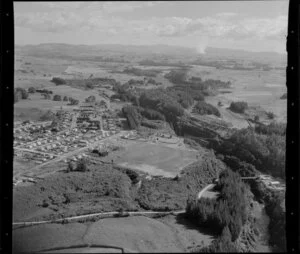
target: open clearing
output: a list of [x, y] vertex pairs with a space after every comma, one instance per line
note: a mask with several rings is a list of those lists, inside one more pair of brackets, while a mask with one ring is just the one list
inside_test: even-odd
[[174, 216], [170, 216], [157, 220], [142, 216], [119, 218], [109, 218], [100, 220], [93, 223], [72, 223], [63, 225], [59, 224], [54, 224], [35, 226], [13, 230], [13, 241], [14, 251], [22, 251], [31, 252], [49, 248], [64, 247], [79, 244], [86, 244], [110, 245], [124, 248], [129, 251], [138, 252], [184, 252], [193, 247], [202, 244], [208, 246], [213, 239], [213, 236], [207, 233], [202, 233], [194, 227], [183, 224], [182, 219], [178, 219]]
[[128, 167], [140, 170], [148, 173], [152, 175], [161, 175], [165, 176], [172, 177], [176, 176], [184, 166], [197, 160], [197, 151], [178, 149], [165, 146], [157, 144], [141, 143], [136, 143], [128, 145], [125, 150], [120, 153], [115, 161], [119, 165]]
[[[273, 70], [269, 71], [255, 70], [237, 70], [219, 69], [212, 67], [198, 66], [194, 66], [189, 70], [189, 75], [194, 76], [199, 76], [203, 79], [219, 79], [225, 81], [230, 81], [233, 88], [227, 89], [230, 93], [219, 94], [219, 95], [212, 97], [207, 97], [205, 100], [217, 107], [218, 100], [225, 104], [229, 104], [233, 101], [243, 101], [247, 102], [249, 106], [259, 106], [265, 110], [273, 112], [276, 116], [276, 120], [286, 122], [287, 112], [286, 100], [279, 99], [283, 94], [287, 92], [286, 85], [286, 76], [284, 70]], [[230, 121], [229, 117], [228, 119], [224, 119]]]

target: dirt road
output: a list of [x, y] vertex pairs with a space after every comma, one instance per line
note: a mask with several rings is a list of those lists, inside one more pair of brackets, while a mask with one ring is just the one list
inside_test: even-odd
[[216, 185], [214, 184], [210, 184], [208, 185], [204, 188], [198, 193], [197, 198], [199, 200], [205, 191], [209, 190], [207, 189], [211, 189]]

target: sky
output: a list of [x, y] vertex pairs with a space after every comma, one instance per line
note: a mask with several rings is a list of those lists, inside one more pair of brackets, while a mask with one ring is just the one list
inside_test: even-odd
[[14, 2], [15, 44], [19, 45], [49, 43], [59, 43], [92, 45], [101, 44], [150, 45], [157, 44], [176, 45], [194, 48], [203, 54], [206, 47], [241, 49], [249, 51], [273, 51], [281, 53], [285, 52], [288, 16], [288, 0], [278, 0], [276, 1], [154, 1], [140, 1], [70, 2]]

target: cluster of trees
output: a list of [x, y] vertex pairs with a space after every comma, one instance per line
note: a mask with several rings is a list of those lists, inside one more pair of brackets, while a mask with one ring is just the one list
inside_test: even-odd
[[140, 126], [141, 122], [141, 115], [139, 113], [137, 108], [133, 106], [126, 106], [122, 108], [122, 112], [125, 116], [126, 117], [130, 128], [132, 129], [136, 129]]
[[258, 170], [262, 172], [270, 173], [272, 175], [281, 177], [285, 178], [285, 156], [286, 144], [284, 135], [278, 135], [272, 132], [272, 126], [271, 130], [266, 132], [272, 133], [269, 135], [259, 134], [255, 132], [250, 128], [243, 129], [235, 131], [230, 138], [222, 141], [221, 144], [217, 144], [211, 143], [213, 147], [218, 153], [231, 156], [234, 154], [240, 160], [248, 163], [253, 165]]
[[205, 86], [212, 88], [229, 88], [231, 84], [231, 82], [229, 81], [225, 82], [220, 80], [208, 79], [201, 83]]
[[158, 111], [147, 108], [143, 108], [141, 107], [128, 105], [122, 108], [122, 112], [127, 119], [129, 124], [129, 128], [135, 129], [139, 127], [141, 125], [151, 128], [155, 128], [156, 129], [160, 127], [161, 127], [161, 122], [160, 124], [156, 122], [147, 120], [154, 120], [165, 121], [165, 116], [159, 112]]
[[53, 97], [53, 101], [62, 101], [61, 95], [54, 95]]
[[140, 65], [149, 66], [170, 66], [179, 67], [183, 67], [186, 65], [184, 64], [183, 63], [179, 61], [178, 63], [162, 61], [163, 62], [157, 62], [152, 60], [146, 59], [147, 60], [143, 60], [139, 62]]
[[[70, 98], [72, 97], [68, 98], [67, 96], [62, 97], [61, 95], [54, 95], [53, 98], [54, 101], [70, 101], [70, 102], [75, 99]], [[78, 100], [75, 101], [78, 101], [78, 102], [77, 104], [73, 104], [71, 105], [76, 105], [80, 102]], [[50, 97], [47, 93], [45, 96], [49, 96], [49, 100], [50, 98]], [[45, 98], [48, 99], [48, 97]]]
[[36, 92], [44, 94], [53, 94], [53, 91], [45, 89], [35, 89], [35, 93]]
[[164, 115], [166, 120], [173, 125], [177, 121], [177, 117], [179, 117], [183, 115], [184, 114], [184, 110], [180, 103], [175, 100], [174, 99], [166, 90], [162, 89], [150, 89], [141, 94], [139, 98], [139, 105], [142, 107], [150, 109], [156, 110], [162, 114]]
[[128, 88], [128, 84], [126, 85], [115, 85], [113, 88], [113, 90], [117, 93], [113, 95], [112, 94], [111, 99], [118, 99], [122, 101], [129, 101], [135, 104], [137, 104], [137, 100], [138, 100], [137, 96], [132, 93]]
[[286, 212], [284, 208], [285, 198], [285, 192], [281, 191], [274, 190], [266, 187], [264, 183], [255, 181], [251, 181], [251, 190], [256, 197], [265, 204], [266, 213], [270, 219], [269, 226], [268, 225], [270, 237], [269, 240], [269, 244], [272, 245], [274, 252], [286, 252]]
[[27, 91], [23, 88], [16, 88], [14, 91], [14, 103], [15, 103], [21, 100], [22, 99], [27, 99], [28, 97], [29, 96]]
[[257, 171], [255, 167], [253, 165], [241, 160], [234, 156], [224, 155], [226, 156], [222, 156], [222, 160], [229, 168], [235, 172], [239, 173], [240, 176], [245, 177], [250, 177], [258, 175], [259, 171]]
[[69, 172], [73, 172], [75, 171], [84, 172], [89, 171], [89, 169], [87, 165], [87, 160], [85, 159], [81, 159], [76, 163], [69, 161], [68, 163], [67, 170], [65, 171]]
[[187, 92], [182, 89], [182, 90], [175, 87], [171, 87], [166, 89], [167, 93], [175, 99], [183, 108], [187, 108], [191, 106], [193, 104], [194, 100], [193, 96], [188, 92]]
[[69, 97], [70, 106], [71, 105], [78, 105], [79, 104], [79, 100], [75, 99], [71, 97]]
[[220, 117], [221, 116], [219, 110], [215, 107], [214, 106], [203, 101], [198, 101], [196, 105], [194, 107], [193, 111], [197, 113], [197, 114], [204, 115], [213, 115], [211, 114], [218, 116], [216, 117]]
[[187, 80], [187, 73], [188, 69], [186, 68], [182, 68], [180, 69], [176, 69], [172, 70], [168, 73], [165, 76], [165, 78], [169, 80], [171, 82], [176, 85], [182, 85], [186, 84]]
[[96, 97], [92, 95], [88, 97], [85, 99], [85, 102], [95, 102], [96, 101]]
[[36, 91], [37, 90], [33, 87], [29, 87], [31, 88], [28, 88], [28, 93], [35, 93]]
[[39, 119], [41, 121], [51, 121], [49, 120], [53, 121], [56, 117], [54, 113], [51, 111], [49, 110], [43, 114]]
[[282, 203], [284, 203], [285, 195], [284, 193], [277, 192], [274, 192], [271, 196], [269, 201], [267, 202], [266, 207], [266, 212], [268, 215], [270, 219], [269, 228], [270, 236], [269, 243], [273, 246], [274, 246], [276, 251], [281, 252], [286, 252], [286, 216], [285, 212], [282, 207]]
[[194, 198], [188, 199], [186, 210], [186, 216], [195, 223], [202, 226], [207, 226], [215, 230], [218, 235], [221, 235], [218, 245], [223, 243], [222, 237], [226, 236], [227, 240], [224, 244], [227, 245], [228, 242], [234, 242], [239, 236], [243, 226], [246, 222], [248, 218], [248, 206], [250, 205], [249, 190], [248, 186], [243, 183], [239, 175], [227, 169], [220, 173], [219, 181], [215, 188], [220, 193], [218, 199], [201, 199], [196, 201]]
[[268, 118], [270, 119], [274, 119], [275, 118], [275, 114], [272, 112], [268, 112], [266, 113]]
[[160, 120], [165, 121], [165, 116], [159, 112], [155, 110], [151, 109], [144, 108], [140, 108], [140, 114], [144, 117], [150, 120]]
[[167, 89], [171, 90], [182, 91], [186, 96], [190, 97], [194, 100], [199, 101], [204, 101], [205, 98], [204, 97], [210, 94], [205, 90], [201, 89], [202, 88], [196, 85], [194, 85], [188, 84], [190, 85], [183, 86], [177, 85]]
[[166, 74], [165, 76], [169, 81], [178, 86], [190, 86], [194, 90], [203, 90], [201, 91], [212, 89], [223, 88], [227, 88], [231, 85], [230, 81], [225, 82], [220, 80], [209, 79], [204, 81], [199, 77], [194, 77], [194, 76], [188, 79], [188, 75], [187, 74], [188, 68], [183, 68], [179, 69], [173, 70]]
[[231, 240], [232, 236], [231, 234], [228, 226], [225, 226], [220, 236], [216, 239], [208, 246], [197, 250], [197, 252], [204, 253], [235, 253], [239, 252], [235, 245]]
[[53, 77], [51, 81], [52, 82], [56, 84], [57, 85], [61, 85], [66, 84], [66, 81], [64, 79], [57, 77]]
[[48, 93], [44, 93], [42, 94], [44, 97], [44, 99], [51, 100], [51, 95]]
[[68, 80], [68, 82], [73, 84], [74, 85], [82, 87], [84, 86], [87, 89], [92, 89], [97, 86], [107, 84], [109, 84], [113, 86], [118, 85], [120, 85], [121, 84], [114, 79], [103, 77], [105, 78], [92, 78], [93, 76], [91, 75], [88, 79], [80, 80], [82, 79], [77, 80], [71, 79], [73, 80]]
[[243, 101], [238, 101], [240, 102], [233, 102], [231, 103], [229, 109], [230, 107], [230, 110], [236, 113], [240, 113], [242, 114], [244, 113], [247, 108], [248, 110], [248, 105], [247, 103]]
[[286, 125], [285, 123], [281, 123], [273, 122], [268, 125], [260, 124], [255, 126], [255, 132], [259, 134], [272, 135], [272, 134], [279, 135], [283, 136], [286, 135]]
[[129, 74], [131, 75], [140, 76], [155, 77], [159, 71], [157, 70], [145, 70], [132, 67], [127, 67], [129, 68], [125, 68], [122, 72], [123, 73]]

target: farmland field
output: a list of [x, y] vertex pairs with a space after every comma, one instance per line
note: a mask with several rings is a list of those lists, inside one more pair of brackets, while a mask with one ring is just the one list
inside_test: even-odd
[[194, 76], [199, 76], [203, 79], [219, 79], [223, 81], [230, 81], [232, 85], [231, 89], [226, 89], [229, 93], [221, 93], [216, 96], [205, 98], [208, 102], [216, 106], [219, 100], [228, 107], [232, 101], [246, 101], [251, 106], [258, 106], [264, 110], [273, 112], [276, 116], [276, 120], [286, 122], [287, 113], [286, 100], [279, 99], [283, 94], [287, 92], [285, 81], [285, 71], [279, 70], [261, 71], [263, 70], [239, 70], [217, 69], [213, 67], [199, 66], [195, 66], [189, 71], [189, 75]]

